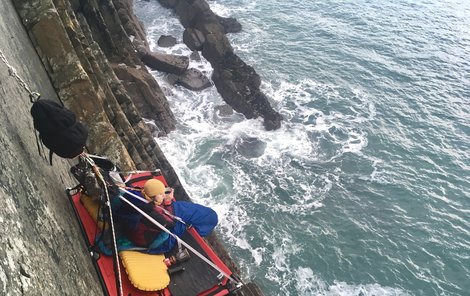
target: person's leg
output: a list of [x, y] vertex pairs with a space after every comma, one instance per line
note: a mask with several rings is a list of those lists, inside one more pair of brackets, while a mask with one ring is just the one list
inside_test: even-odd
[[[192, 225], [201, 236], [206, 236], [214, 229], [218, 222], [218, 217], [216, 213], [213, 209], [197, 204], [191, 202], [177, 201], [173, 203], [174, 213], [177, 216], [181, 218], [186, 222], [188, 226]], [[184, 229], [182, 233], [172, 232], [180, 236], [184, 233]]]

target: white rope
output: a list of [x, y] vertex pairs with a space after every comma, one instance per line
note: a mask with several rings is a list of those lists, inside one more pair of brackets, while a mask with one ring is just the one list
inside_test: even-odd
[[[215, 264], [184, 241], [165, 227], [143, 211], [131, 202], [129, 201], [121, 195], [119, 195], [119, 198], [131, 206], [151, 222], [157, 226], [162, 230], [170, 235], [177, 240], [177, 242], [182, 244], [183, 245], [204, 261], [209, 265], [219, 272], [228, 279], [234, 283], [238, 283], [238, 282], [225, 272], [221, 269]], [[119, 189], [124, 192], [125, 190], [121, 188]]]
[[0, 59], [4, 62], [8, 69], [9, 73], [9, 75], [17, 79], [17, 80], [22, 87], [31, 95], [35, 94], [35, 93], [31, 91], [30, 87], [28, 85], [18, 74], [16, 70], [13, 66], [10, 65], [3, 52], [0, 49]]
[[116, 267], [118, 275], [119, 293], [120, 296], [123, 296], [122, 277], [120, 269], [120, 266], [118, 254], [118, 250], [116, 241], [115, 226], [114, 228], [112, 209], [111, 211], [111, 206], [107, 185], [102, 175], [99, 171], [99, 168], [95, 165], [94, 161], [85, 154], [85, 158], [91, 166], [95, 169], [95, 174], [97, 178], [101, 181], [105, 191], [106, 199], [106, 203], [108, 207], [109, 211], [110, 219], [110, 224], [111, 226], [113, 246], [115, 255]]
[[[142, 170], [122, 171], [117, 171], [116, 167], [113, 171], [120, 173], [124, 175], [129, 175], [124, 182], [125, 184], [132, 176], [132, 174], [151, 173], [161, 173], [161, 171], [160, 169], [150, 170]], [[103, 156], [86, 153], [84, 153], [87, 157], [101, 159], [112, 162], [108, 158]]]

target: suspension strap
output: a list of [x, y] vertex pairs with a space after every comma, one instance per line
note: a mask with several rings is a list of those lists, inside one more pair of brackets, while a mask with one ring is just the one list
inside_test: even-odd
[[[146, 218], [151, 222], [158, 227], [163, 231], [167, 233], [177, 240], [177, 242], [182, 244], [210, 266], [219, 272], [229, 280], [237, 285], [240, 282], [234, 279], [224, 271], [211, 261], [176, 235], [174, 234], [164, 226], [158, 222], [131, 202], [129, 201], [121, 195], [118, 195], [120, 199], [125, 202], [132, 207]], [[120, 188], [121, 192], [125, 192], [124, 190]]]
[[118, 250], [116, 240], [116, 236], [111, 205], [107, 185], [99, 169], [95, 164], [93, 160], [84, 153], [80, 155], [85, 158], [85, 159], [92, 167], [96, 177], [102, 184], [105, 192], [106, 200], [106, 205], [109, 210], [111, 231], [112, 233], [113, 248], [115, 265], [115, 271], [117, 274], [117, 279], [116, 283], [119, 296], [123, 296], [122, 279], [118, 254]]
[[[158, 205], [154, 205], [156, 206], [162, 210], [165, 214], [178, 221], [184, 224], [184, 225], [188, 226], [187, 224], [183, 219], [179, 217], [174, 215], [163, 207], [162, 207]], [[137, 199], [145, 203], [149, 203], [151, 202], [147, 200], [127, 190], [123, 188], [120, 188], [120, 190]]]

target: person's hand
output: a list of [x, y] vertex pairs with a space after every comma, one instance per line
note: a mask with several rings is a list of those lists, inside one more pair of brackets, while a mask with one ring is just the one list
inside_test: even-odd
[[170, 205], [172, 202], [174, 198], [174, 190], [175, 189], [171, 188], [169, 193], [165, 195], [163, 202], [164, 205]]
[[153, 199], [154, 203], [158, 205], [161, 205], [165, 198], [165, 194], [159, 194], [161, 195], [156, 195]]
[[170, 192], [167, 196], [171, 199], [174, 199], [174, 188], [171, 188]]

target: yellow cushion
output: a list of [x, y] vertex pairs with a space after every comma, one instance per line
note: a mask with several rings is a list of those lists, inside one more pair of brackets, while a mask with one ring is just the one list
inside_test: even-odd
[[167, 265], [164, 263], [165, 255], [155, 255], [132, 251], [121, 251], [119, 254], [124, 267], [128, 275], [130, 282], [137, 288], [144, 291], [157, 291], [166, 288], [170, 282], [170, 278], [167, 271]]
[[[98, 213], [99, 207], [99, 202], [95, 200], [89, 196], [83, 193], [81, 193], [81, 195], [80, 199], [83, 205], [86, 209], [95, 222], [97, 222]], [[103, 222], [101, 220], [98, 224], [99, 229], [102, 230], [103, 226]], [[108, 226], [108, 224], [106, 224], [106, 229]]]

